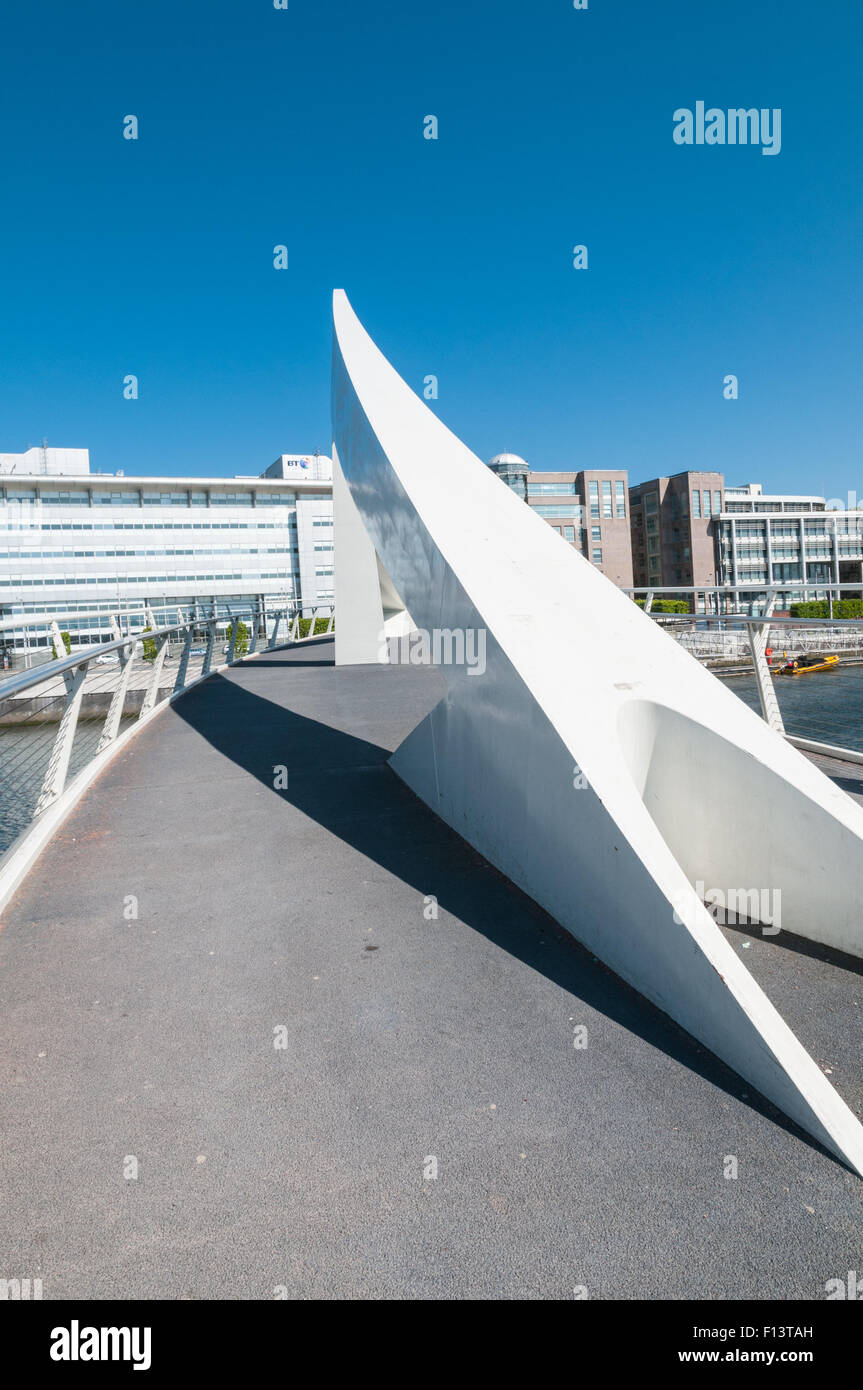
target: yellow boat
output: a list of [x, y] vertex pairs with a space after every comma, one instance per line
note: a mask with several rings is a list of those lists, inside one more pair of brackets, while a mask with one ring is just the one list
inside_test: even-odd
[[834, 669], [839, 665], [839, 655], [803, 655], [788, 662], [778, 668], [778, 673], [797, 676], [814, 672], [826, 671]]

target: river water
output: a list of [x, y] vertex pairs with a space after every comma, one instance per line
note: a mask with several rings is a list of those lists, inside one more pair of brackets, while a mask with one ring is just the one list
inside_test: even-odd
[[[863, 667], [841, 666], [834, 671], [799, 677], [776, 677], [775, 684], [787, 733], [863, 751]], [[57, 727], [53, 725], [0, 728], [0, 854], [30, 822]], [[75, 741], [69, 775], [73, 776], [95, 752], [103, 721], [81, 721]], [[729, 688], [758, 713], [760, 708], [754, 676], [724, 677]]]
[[[798, 736], [863, 751], [863, 666], [840, 666], [833, 671], [795, 677], [776, 676], [774, 682], [786, 732]], [[757, 712], [761, 712], [754, 676], [725, 677], [725, 684]]]
[[[58, 722], [46, 722], [41, 724], [0, 726], [0, 855], [4, 852], [21, 831], [25, 829], [32, 817], [58, 729]], [[97, 750], [105, 719], [90, 720], [81, 718], [79, 722], [71, 753], [68, 778], [74, 777], [90, 760]], [[121, 720], [121, 730], [131, 723], [133, 717], [127, 716]]]

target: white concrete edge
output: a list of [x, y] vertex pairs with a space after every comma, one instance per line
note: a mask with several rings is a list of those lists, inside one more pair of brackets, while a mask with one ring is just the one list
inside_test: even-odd
[[141, 730], [163, 711], [198, 685], [214, 676], [252, 660], [267, 652], [289, 649], [320, 641], [331, 634], [319, 634], [313, 638], [308, 638], [247, 654], [231, 663], [224, 663], [195, 678], [178, 691], [159, 701], [150, 712], [117, 737], [103, 752], [96, 755], [69, 783], [60, 798], [22, 831], [0, 858], [0, 913], [8, 906], [17, 890], [47, 844], [90, 787], [113, 760]]

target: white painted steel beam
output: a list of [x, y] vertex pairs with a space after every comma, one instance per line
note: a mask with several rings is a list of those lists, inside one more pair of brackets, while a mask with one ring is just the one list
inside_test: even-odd
[[[388, 583], [418, 629], [483, 630], [487, 657], [483, 672], [445, 664], [446, 697], [393, 755], [392, 767], [433, 810], [616, 972], [701, 1041], [814, 1137], [863, 1175], [863, 1129], [748, 972], [697, 895], [742, 888], [781, 894], [781, 928], [862, 955], [863, 811], [587, 562], [458, 440], [405, 384], [369, 338], [341, 290], [334, 295], [333, 415], [334, 457], [380, 568], [377, 593], [369, 579], [370, 556], [357, 536], [343, 548], [336, 514], [340, 652], [351, 651], [349, 622], [364, 653]], [[354, 613], [343, 599], [355, 579], [371, 607]]]

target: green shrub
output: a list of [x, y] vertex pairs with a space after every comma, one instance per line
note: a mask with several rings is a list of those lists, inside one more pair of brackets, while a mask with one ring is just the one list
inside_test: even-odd
[[[143, 638], [143, 654], [144, 660], [152, 662], [156, 659], [157, 653], [157, 647], [155, 641], [151, 639]], [[144, 633], [154, 630], [148, 626], [141, 631]]]
[[[61, 631], [60, 635], [66, 651], [62, 655], [67, 655], [71, 654], [71, 638], [68, 631]], [[57, 651], [56, 643], [52, 641], [52, 649], [54, 658], [58, 660], [62, 654]]]
[[322, 618], [318, 616], [314, 621], [314, 632], [310, 634], [310, 629], [312, 620], [308, 618], [300, 618], [298, 628], [298, 634], [299, 638], [305, 638], [311, 635], [324, 635], [327, 631], [329, 621], [329, 617]]
[[[685, 600], [663, 599], [654, 599], [651, 609], [652, 614], [662, 613], [667, 614], [688, 614], [690, 610], [689, 603]], [[646, 599], [635, 599], [637, 606], [644, 608]]]
[[[790, 616], [794, 618], [807, 619], [830, 618], [830, 606], [828, 600], [792, 603], [789, 608]], [[863, 618], [863, 600], [857, 599], [839, 599], [833, 601], [833, 617], [839, 619]]]

